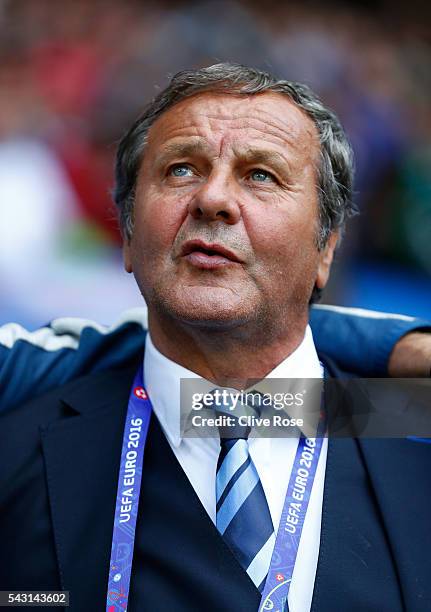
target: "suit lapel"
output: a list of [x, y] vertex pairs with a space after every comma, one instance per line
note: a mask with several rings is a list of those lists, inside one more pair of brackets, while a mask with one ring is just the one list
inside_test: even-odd
[[391, 547], [399, 577], [406, 610], [427, 611], [431, 609], [431, 590], [430, 586], [431, 566], [430, 556], [431, 546], [430, 506], [431, 494], [431, 445], [401, 439], [359, 439], [359, 444], [362, 449], [364, 458]]
[[[345, 454], [350, 451], [344, 440], [330, 440], [328, 442], [328, 449], [322, 511], [320, 543], [318, 563], [315, 580], [311, 612], [328, 612], [334, 610], [344, 610], [346, 605], [346, 595], [341, 585], [348, 583], [349, 576], [352, 572], [352, 563], [357, 573], [362, 571], [360, 565], [361, 553], [356, 549], [357, 543], [350, 527], [343, 519], [347, 513], [345, 508], [348, 492], [346, 478]], [[346, 549], [352, 552], [353, 556], [346, 562]]]
[[71, 409], [73, 415], [48, 426], [41, 433], [57, 556], [63, 588], [71, 591], [71, 609], [98, 609], [89, 602], [103, 602], [106, 595], [107, 578], [119, 463], [125, 415], [129, 392], [135, 369], [129, 371], [105, 373], [90, 377], [70, 391], [61, 401]]
[[323, 503], [319, 556], [311, 612], [325, 612], [348, 609], [355, 612], [378, 609], [382, 612], [399, 612], [403, 610], [398, 582], [399, 578], [391, 552], [388, 548], [387, 535], [372, 493], [367, 472], [362, 460], [356, 439], [329, 439]]
[[[391, 439], [332, 439], [328, 443], [328, 452], [323, 503], [320, 547], [311, 612], [345, 609], [346, 601], [342, 588], [343, 583], [354, 586], [357, 580], [366, 582], [372, 591], [375, 605], [383, 598], [378, 586], [382, 568], [377, 563], [374, 581], [372, 575], [367, 578], [367, 573], [374, 558], [366, 558], [366, 552], [356, 534], [357, 525], [353, 523], [350, 529], [344, 515], [356, 516], [359, 522], [366, 505], [355, 507], [358, 502], [355, 490], [346, 487], [348, 480], [348, 460], [356, 444], [364, 467], [369, 490], [367, 498], [373, 497], [377, 515], [380, 520], [395, 572], [392, 581], [398, 581], [403, 608], [419, 612], [431, 610], [431, 589], [430, 585], [431, 565], [429, 554], [431, 547], [431, 532], [428, 509], [431, 496], [431, 445], [409, 440]], [[322, 357], [331, 377], [344, 377], [331, 361]], [[349, 606], [349, 609], [369, 609], [355, 601], [358, 608]], [[367, 398], [363, 395], [358, 401], [367, 402]], [[365, 407], [364, 414], [368, 414], [369, 408]]]

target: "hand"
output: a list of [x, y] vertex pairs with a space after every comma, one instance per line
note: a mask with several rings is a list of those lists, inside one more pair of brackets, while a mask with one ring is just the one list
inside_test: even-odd
[[423, 332], [411, 332], [402, 337], [395, 345], [390, 356], [388, 367], [388, 372], [391, 377], [429, 377], [431, 374], [431, 334]]

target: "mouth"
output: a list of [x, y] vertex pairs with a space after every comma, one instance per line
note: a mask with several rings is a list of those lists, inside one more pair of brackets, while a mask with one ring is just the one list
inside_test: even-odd
[[204, 269], [216, 269], [231, 265], [242, 263], [238, 256], [230, 250], [216, 243], [206, 243], [200, 240], [192, 240], [184, 243], [181, 252], [181, 256], [189, 262], [192, 266]]

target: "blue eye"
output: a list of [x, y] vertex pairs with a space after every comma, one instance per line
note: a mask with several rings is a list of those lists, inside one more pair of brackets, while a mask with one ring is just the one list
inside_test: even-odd
[[192, 172], [190, 168], [188, 166], [184, 165], [178, 165], [171, 167], [169, 172], [174, 176], [177, 177], [182, 177], [189, 176]]
[[272, 176], [269, 172], [262, 170], [253, 170], [250, 175], [252, 179], [253, 180], [257, 182], [266, 182], [269, 180], [273, 180]]

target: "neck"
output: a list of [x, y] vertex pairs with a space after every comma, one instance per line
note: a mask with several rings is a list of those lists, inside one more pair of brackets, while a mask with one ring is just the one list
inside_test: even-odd
[[226, 330], [202, 328], [178, 323], [178, 321], [161, 319], [158, 315], [149, 311], [149, 329], [154, 346], [168, 358], [200, 376], [220, 386], [241, 389], [247, 388], [249, 379], [261, 380], [296, 349], [303, 340], [307, 323], [306, 317], [299, 321], [270, 330], [260, 328], [255, 330], [240, 328]]

